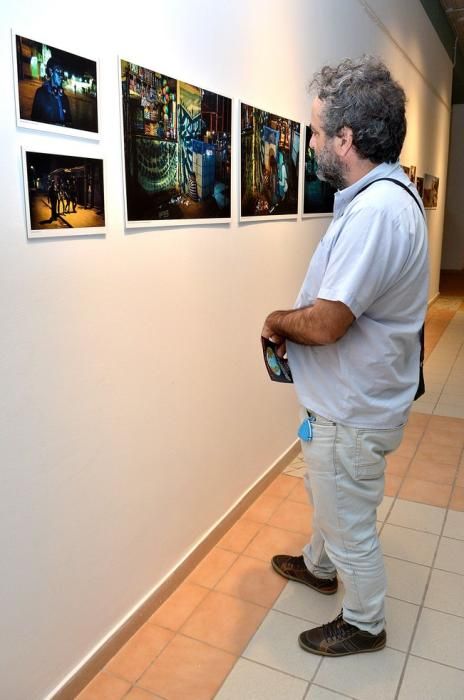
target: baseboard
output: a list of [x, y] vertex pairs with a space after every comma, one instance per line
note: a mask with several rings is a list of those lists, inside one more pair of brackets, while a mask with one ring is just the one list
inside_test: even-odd
[[439, 298], [440, 294], [440, 292], [438, 292], [428, 301], [427, 308], [430, 308], [435, 301]]
[[297, 439], [250, 488], [192, 549], [180, 564], [140, 603], [128, 615], [114, 630], [98, 644], [95, 648], [44, 700], [73, 700], [109, 661], [117, 652], [153, 614], [160, 605], [167, 599], [256, 499], [296, 456], [301, 448]]

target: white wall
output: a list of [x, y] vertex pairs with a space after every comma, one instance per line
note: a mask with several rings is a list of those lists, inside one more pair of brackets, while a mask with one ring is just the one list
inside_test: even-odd
[[450, 143], [450, 151], [448, 169], [448, 187], [446, 195], [446, 208], [441, 268], [449, 270], [464, 270], [464, 220], [462, 215], [463, 209], [464, 156], [464, 104], [453, 105], [452, 113]]
[[[0, 597], [1, 613], [0, 696], [14, 700], [36, 700], [51, 692], [185, 556], [295, 439], [296, 402], [291, 388], [269, 383], [260, 358], [259, 333], [266, 312], [291, 305], [314, 248], [329, 220], [238, 225], [235, 205], [231, 227], [190, 227], [125, 233], [123, 226], [122, 176], [119, 125], [117, 55], [301, 121], [308, 118], [307, 80], [322, 63], [368, 52], [383, 55], [409, 94], [409, 131], [402, 161], [440, 176], [442, 194], [445, 188], [451, 73], [450, 63], [418, 0], [370, 0], [376, 16], [359, 0], [252, 0], [147, 3], [142, 7], [111, 3], [111, 15], [102, 4], [83, 0], [69, 13], [59, 1], [23, 2], [2, 7], [0, 57], [5, 72], [0, 126], [3, 225], [0, 239], [1, 387], [0, 554], [1, 558]], [[102, 138], [99, 144], [15, 128], [9, 28], [82, 55], [99, 55], [101, 62]], [[35, 150], [69, 147], [72, 152], [105, 158], [108, 233], [105, 239], [26, 241], [20, 154], [20, 144]], [[438, 210], [429, 213], [432, 265], [431, 296], [437, 292], [443, 215], [443, 196]]]

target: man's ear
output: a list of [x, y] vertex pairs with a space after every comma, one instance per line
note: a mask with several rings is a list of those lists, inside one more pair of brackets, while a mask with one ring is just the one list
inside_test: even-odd
[[336, 137], [337, 151], [339, 156], [345, 157], [352, 147], [353, 143], [353, 133], [351, 128], [344, 126], [340, 130]]

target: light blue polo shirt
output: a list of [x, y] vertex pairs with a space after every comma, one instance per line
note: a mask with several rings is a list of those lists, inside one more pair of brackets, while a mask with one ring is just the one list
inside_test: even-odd
[[317, 298], [344, 302], [351, 310], [356, 319], [343, 337], [335, 343], [323, 346], [305, 346], [287, 342], [288, 357], [298, 398], [302, 405], [332, 420], [356, 427], [393, 428], [405, 422], [417, 388], [420, 346], [419, 333], [426, 313], [428, 290], [428, 249], [425, 218], [409, 194], [399, 186], [385, 181], [376, 183], [355, 197], [366, 184], [382, 177], [391, 177], [407, 184], [420, 202], [419, 195], [400, 165], [382, 163], [354, 184], [336, 193], [333, 220], [314, 253], [294, 308], [313, 305]]

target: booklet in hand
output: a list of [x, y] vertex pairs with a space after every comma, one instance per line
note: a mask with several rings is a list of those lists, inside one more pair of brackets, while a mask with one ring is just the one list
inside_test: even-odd
[[271, 380], [284, 383], [292, 383], [293, 381], [289, 365], [287, 359], [279, 357], [276, 352], [277, 344], [266, 338], [262, 337], [261, 338], [264, 360], [267, 370]]

